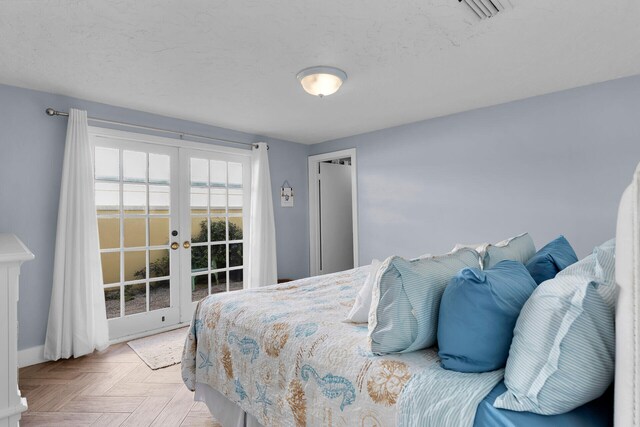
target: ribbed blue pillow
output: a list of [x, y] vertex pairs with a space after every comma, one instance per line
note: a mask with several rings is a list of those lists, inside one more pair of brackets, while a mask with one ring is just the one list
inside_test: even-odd
[[505, 372], [504, 382], [508, 390], [496, 399], [494, 407], [517, 411], [526, 411], [546, 415], [553, 415], [568, 412], [602, 395], [613, 380], [615, 361], [615, 337], [614, 314], [596, 288], [610, 284], [600, 284], [582, 275], [559, 275], [538, 286], [523, 308], [516, 325]]
[[553, 278], [561, 271], [578, 261], [577, 255], [565, 237], [562, 235], [550, 242], [542, 248], [526, 263], [526, 267], [531, 275], [538, 284]]
[[415, 259], [410, 261], [396, 256], [391, 257], [384, 261], [377, 271], [369, 316], [369, 340], [371, 351], [375, 354], [402, 353], [414, 351], [435, 345], [437, 333], [438, 314], [442, 293], [453, 276], [463, 268], [479, 265], [479, 253], [470, 249], [462, 249], [446, 255]]
[[508, 357], [514, 329], [518, 316], [523, 306], [537, 285], [523, 264], [517, 261], [505, 260], [489, 269], [483, 271], [478, 268], [464, 268], [451, 281], [445, 290], [441, 301], [438, 326], [438, 340], [439, 354], [443, 368], [461, 372], [484, 372], [491, 371], [504, 367]]

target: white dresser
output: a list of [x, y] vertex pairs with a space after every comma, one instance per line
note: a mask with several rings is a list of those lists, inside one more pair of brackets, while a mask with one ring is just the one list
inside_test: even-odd
[[22, 398], [18, 386], [17, 332], [18, 328], [17, 307], [19, 291], [19, 276], [21, 264], [26, 261], [34, 259], [34, 256], [14, 234], [0, 234], [0, 427], [18, 426], [21, 415], [27, 408], [26, 399]]

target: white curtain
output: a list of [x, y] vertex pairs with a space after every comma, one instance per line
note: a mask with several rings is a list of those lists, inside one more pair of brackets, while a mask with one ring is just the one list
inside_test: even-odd
[[260, 143], [252, 151], [252, 171], [250, 222], [250, 235], [248, 287], [253, 288], [275, 284], [277, 280], [277, 266], [274, 216], [268, 155], [268, 146], [264, 143]]
[[87, 111], [71, 109], [69, 114], [64, 157], [56, 240], [53, 285], [45, 346], [45, 358], [51, 360], [80, 356], [108, 347], [108, 326], [106, 316], [95, 204], [92, 155], [88, 137]]

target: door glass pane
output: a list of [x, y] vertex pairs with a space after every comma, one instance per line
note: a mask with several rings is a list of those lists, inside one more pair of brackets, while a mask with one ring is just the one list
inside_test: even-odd
[[210, 185], [213, 187], [226, 187], [227, 175], [227, 163], [223, 161], [210, 160]]
[[168, 248], [163, 250], [153, 250], [149, 251], [149, 278], [155, 278], [166, 277], [170, 276], [170, 256]]
[[102, 180], [112, 180], [119, 181], [119, 150], [101, 147], [95, 147], [95, 179]]
[[123, 150], [123, 180], [131, 182], [146, 182], [147, 172], [147, 154], [143, 152], [131, 151]]
[[137, 218], [125, 217], [123, 221], [124, 221], [124, 247], [146, 247], [146, 218]]
[[191, 190], [190, 200], [191, 212], [193, 214], [207, 214], [207, 207], [208, 189], [206, 188], [192, 187]]
[[118, 183], [95, 182], [95, 198], [97, 213], [98, 215], [105, 214], [119, 214], [120, 206], [120, 187]]
[[200, 272], [207, 271], [208, 259], [208, 246], [196, 246], [191, 248], [191, 264], [192, 272]]
[[210, 230], [211, 236], [210, 241], [214, 242], [227, 241], [226, 232], [226, 217], [212, 217], [211, 220]]
[[210, 204], [211, 214], [226, 214], [227, 198], [227, 192], [226, 188], [210, 188]]
[[243, 243], [235, 243], [233, 244], [229, 244], [229, 267], [243, 266]]
[[170, 281], [166, 280], [161, 281], [153, 282], [149, 283], [149, 310], [156, 310], [170, 307]]
[[229, 217], [229, 240], [233, 241], [234, 240], [242, 240], [243, 236], [243, 217]]
[[170, 210], [170, 187], [166, 186], [150, 185], [149, 188], [149, 214], [169, 214]]
[[149, 153], [149, 182], [156, 184], [169, 184], [170, 180], [170, 158], [168, 155], [164, 155]]
[[243, 184], [242, 177], [243, 173], [243, 169], [242, 164], [238, 163], [231, 163], [231, 161], [228, 165], [228, 182], [230, 187], [242, 188]]
[[228, 204], [230, 213], [241, 213], [243, 204], [243, 190], [240, 188], [229, 188], [229, 199]]
[[103, 276], [103, 283], [105, 284], [120, 283], [120, 252], [108, 252], [106, 253], [101, 253], [101, 260]]
[[146, 310], [146, 294], [147, 284], [143, 283], [144, 284], [125, 285], [124, 289], [125, 305], [125, 315], [128, 315], [145, 312]]
[[227, 291], [227, 271], [222, 271], [220, 272], [211, 273], [211, 294], [213, 294]]
[[150, 217], [149, 220], [149, 246], [156, 246], [165, 245], [169, 244], [170, 234], [170, 219], [167, 217]]
[[230, 291], [243, 289], [243, 271], [244, 270], [241, 269], [237, 270], [233, 270], [229, 271], [229, 289]]
[[219, 245], [211, 245], [211, 270], [226, 268], [226, 244]]
[[105, 294], [106, 313], [108, 319], [120, 317], [120, 287], [113, 288], [105, 288], [104, 292]]
[[123, 184], [123, 192], [124, 214], [142, 214], [146, 213], [147, 199], [147, 186], [138, 184]]
[[208, 162], [206, 159], [190, 158], [190, 180], [192, 186], [207, 186], [209, 181], [208, 174], [209, 170], [208, 166]]
[[146, 251], [128, 251], [124, 253], [125, 281], [141, 280], [146, 278]]
[[207, 225], [208, 222], [206, 217], [201, 217], [197, 216], [191, 218], [191, 234], [192, 232], [191, 241], [192, 243], [205, 242], [207, 241], [208, 230]]
[[243, 193], [242, 189], [243, 185], [242, 178], [242, 164], [236, 163], [229, 163], [228, 169], [229, 171], [228, 181], [229, 193], [229, 199], [228, 203], [229, 207], [229, 212], [240, 213], [243, 203]]
[[100, 243], [100, 249], [120, 248], [120, 218], [98, 218], [99, 239]]
[[207, 296], [208, 294], [208, 275], [204, 274], [204, 275], [193, 276], [191, 279], [192, 301], [198, 301]]

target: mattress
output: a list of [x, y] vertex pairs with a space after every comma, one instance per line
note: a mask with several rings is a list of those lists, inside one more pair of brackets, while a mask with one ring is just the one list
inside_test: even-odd
[[[613, 426], [613, 386], [601, 397], [566, 414], [547, 416], [525, 412], [516, 412], [502, 409], [494, 408], [492, 404], [498, 396], [507, 389], [501, 381], [485, 398], [478, 406], [473, 427], [606, 427]], [[238, 406], [207, 385], [198, 383], [196, 387], [196, 400], [205, 402], [211, 412], [223, 427], [262, 427], [258, 420], [246, 413]]]
[[[487, 374], [468, 375], [442, 370], [435, 348], [400, 355], [374, 356], [369, 349], [367, 324], [343, 323], [368, 273], [366, 267], [333, 274], [310, 278], [268, 287], [214, 295], [204, 299], [197, 306], [185, 346], [182, 362], [183, 381], [193, 391], [197, 384], [205, 384], [265, 425], [299, 426], [412, 425], [414, 419], [428, 420], [459, 419], [463, 414], [471, 427], [477, 404], [502, 378], [502, 370]], [[469, 390], [476, 390], [477, 401], [469, 398]], [[446, 406], [441, 404], [443, 395], [450, 401]], [[402, 393], [409, 388], [411, 393]]]
[[568, 413], [557, 415], [548, 416], [525, 412], [518, 412], [495, 408], [493, 404], [496, 398], [507, 390], [503, 382], [500, 382], [484, 399], [478, 406], [473, 427], [602, 427], [613, 426], [613, 386], [601, 397]]

